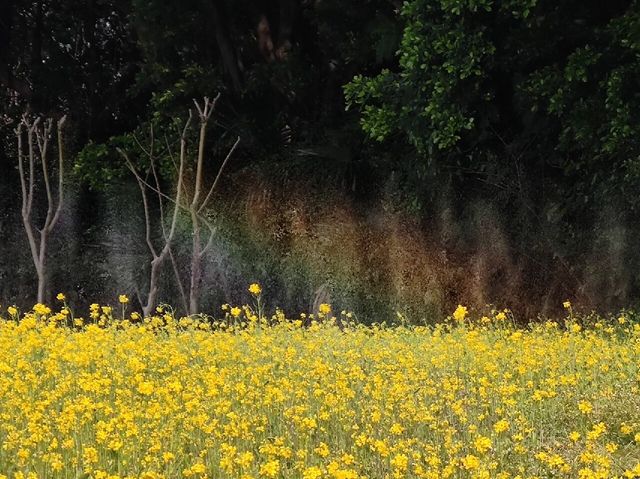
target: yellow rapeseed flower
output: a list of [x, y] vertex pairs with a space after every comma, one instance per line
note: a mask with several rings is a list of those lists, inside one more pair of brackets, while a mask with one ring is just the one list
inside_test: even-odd
[[461, 322], [467, 317], [468, 313], [467, 307], [460, 305], [459, 304], [453, 314], [453, 317], [456, 321]]
[[45, 305], [40, 303], [38, 303], [34, 305], [33, 310], [36, 314], [41, 315], [47, 315], [51, 313], [51, 309]]
[[473, 470], [479, 468], [480, 464], [480, 461], [476, 456], [472, 455], [466, 455], [466, 456], [462, 458], [462, 464], [465, 470]]
[[477, 452], [481, 453], [481, 454], [489, 450], [492, 446], [492, 442], [490, 438], [483, 436], [478, 436], [474, 441], [474, 446]]
[[509, 430], [510, 426], [509, 422], [507, 420], [503, 419], [495, 423], [493, 427], [494, 431], [497, 433], [505, 432], [505, 431]]
[[586, 401], [582, 400], [584, 401], [579, 401], [578, 406], [579, 411], [584, 414], [588, 414], [592, 412], [593, 410], [593, 406], [590, 402]]
[[331, 453], [327, 444], [323, 442], [321, 442], [318, 447], [317, 447], [313, 450], [321, 457], [325, 458], [326, 457]]
[[[277, 476], [280, 470], [280, 462], [276, 459], [267, 462], [260, 467], [259, 474], [269, 478], [273, 478]], [[260, 293], [255, 293], [258, 294]]]
[[303, 479], [318, 479], [322, 477], [323, 473], [322, 469], [316, 466], [310, 466], [303, 471]]
[[391, 459], [390, 463], [394, 468], [395, 469], [402, 472], [407, 470], [409, 461], [408, 457], [404, 454], [397, 454]]

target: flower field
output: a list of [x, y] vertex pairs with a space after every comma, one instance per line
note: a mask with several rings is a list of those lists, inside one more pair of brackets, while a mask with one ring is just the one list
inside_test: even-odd
[[226, 318], [218, 322], [175, 317], [161, 308], [156, 317], [144, 319], [124, 312], [125, 297], [121, 309], [93, 306], [87, 320], [75, 318], [66, 306], [57, 313], [42, 305], [22, 316], [13, 308], [0, 323], [0, 473], [10, 478], [306, 478], [453, 478], [640, 477], [640, 327], [625, 316], [606, 322], [597, 318], [542, 323], [523, 329], [514, 328], [504, 311], [471, 322], [465, 309], [460, 307], [449, 321], [435, 327], [335, 325], [329, 305], [322, 306], [319, 321], [304, 317], [287, 320], [282, 312], [261, 321], [251, 308], [226, 308]]

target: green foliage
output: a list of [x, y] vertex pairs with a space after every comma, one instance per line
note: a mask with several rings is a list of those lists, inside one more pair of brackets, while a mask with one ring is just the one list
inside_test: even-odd
[[78, 154], [74, 163], [74, 167], [73, 171], [77, 179], [96, 190], [102, 189], [116, 181], [122, 181], [127, 173], [126, 167], [116, 149], [118, 147], [126, 149], [134, 145], [133, 139], [129, 136], [112, 137], [107, 143], [99, 143], [89, 142]]
[[[601, 201], [615, 193], [614, 188], [637, 181], [635, 164], [640, 153], [640, 57], [639, 53], [640, 7], [639, 2], [611, 2], [605, 6], [598, 2], [555, 2], [539, 0], [519, 0], [496, 2], [491, 0], [447, 1], [412, 0], [405, 3], [402, 12], [404, 27], [398, 58], [398, 69], [385, 70], [374, 76], [357, 76], [344, 88], [348, 106], [360, 109], [362, 129], [372, 138], [381, 141], [400, 133], [429, 160], [452, 162], [481, 170], [524, 147], [518, 158], [529, 166], [546, 163], [554, 167], [560, 166], [575, 182], [568, 196], [587, 196], [589, 201]], [[543, 143], [532, 149], [531, 141]]]
[[[492, 9], [492, 1], [479, 0], [466, 2], [456, 1], [441, 2], [421, 1], [406, 2], [402, 10], [405, 25], [398, 55], [400, 68], [394, 74], [387, 70], [372, 78], [358, 76], [344, 88], [348, 106], [362, 106], [362, 126], [371, 137], [381, 141], [395, 131], [403, 132], [420, 151], [445, 150], [455, 146], [465, 132], [473, 128], [475, 121], [474, 107], [478, 99], [491, 99], [490, 92], [484, 90], [482, 80], [487, 79], [486, 70], [495, 52], [495, 46], [487, 37], [487, 26], [481, 21]], [[525, 13], [514, 11], [513, 16]]]

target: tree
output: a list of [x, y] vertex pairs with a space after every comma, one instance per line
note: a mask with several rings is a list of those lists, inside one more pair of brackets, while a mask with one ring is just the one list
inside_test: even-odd
[[[212, 102], [205, 96], [203, 103], [194, 102], [198, 115], [199, 122], [198, 145], [195, 165], [187, 165], [187, 141], [193, 115], [191, 109], [180, 138], [180, 149], [178, 165], [173, 164], [176, 181], [176, 192], [173, 197], [162, 192], [158, 171], [155, 164], [153, 128], [151, 132], [150, 147], [143, 150], [150, 161], [146, 178], [140, 175], [126, 152], [119, 148], [127, 166], [137, 180], [142, 197], [145, 220], [146, 242], [152, 257], [150, 267], [149, 292], [143, 307], [144, 314], [148, 316], [156, 306], [160, 273], [167, 257], [171, 258], [177, 283], [182, 294], [185, 307], [189, 314], [199, 314], [199, 308], [203, 258], [213, 243], [215, 229], [206, 217], [207, 209], [224, 170], [227, 164], [240, 142], [240, 137], [237, 138], [223, 160], [213, 181], [207, 189], [205, 182], [205, 150], [207, 127], [221, 94], [218, 94]], [[178, 215], [181, 210], [189, 215], [192, 242], [188, 288], [188, 307], [181, 277], [171, 252], [172, 243], [175, 237]], [[159, 218], [157, 222], [161, 224], [163, 245], [159, 251], [153, 244], [151, 212], [147, 194], [147, 189], [157, 194]], [[172, 207], [171, 222], [168, 231], [165, 225], [165, 203]], [[190, 170], [194, 175], [192, 190], [188, 187], [186, 176]], [[153, 185], [147, 181], [150, 175], [153, 179]], [[172, 159], [169, 145], [167, 153]]]
[[[155, 163], [154, 149], [155, 143], [153, 128], [151, 128], [150, 140], [148, 149], [142, 149], [148, 158], [149, 164], [146, 176], [148, 180], [150, 172], [154, 182], [153, 186], [149, 186], [148, 182], [139, 175], [133, 163], [126, 152], [119, 148], [118, 150], [123, 157], [127, 166], [136, 178], [142, 198], [145, 223], [145, 238], [147, 246], [152, 257], [150, 264], [148, 293], [146, 299], [141, 301], [144, 316], [148, 317], [154, 310], [157, 304], [160, 274], [165, 261], [169, 256], [173, 260], [171, 248], [176, 232], [177, 222], [182, 200], [181, 196], [183, 189], [182, 183], [185, 169], [187, 132], [191, 121], [191, 115], [184, 127], [180, 141], [179, 165], [177, 169], [177, 182], [175, 198], [171, 199], [170, 206], [172, 210], [169, 229], [165, 226], [165, 209], [164, 205], [166, 196], [162, 193], [159, 176]], [[159, 251], [154, 244], [152, 236], [152, 224], [151, 211], [147, 191], [151, 187], [156, 194], [158, 202], [159, 222], [161, 227], [163, 244]], [[176, 278], [182, 292], [182, 286], [179, 275], [176, 270]]]
[[[514, 184], [523, 180], [509, 175], [514, 161], [534, 185], [546, 179], [538, 173], [544, 169], [555, 181], [563, 172], [573, 176], [576, 196], [586, 196], [599, 200], [616, 194], [615, 187], [632, 173], [629, 160], [640, 155], [640, 100], [635, 93], [640, 87], [640, 46], [636, 33], [640, 25], [640, 3], [620, 0], [605, 3], [594, 1], [555, 2], [544, 0], [474, 0], [467, 2], [434, 2], [427, 0], [409, 0], [401, 9], [404, 25], [397, 69], [383, 69], [375, 75], [357, 75], [345, 88], [347, 106], [359, 109], [362, 128], [369, 137], [380, 142], [401, 138], [412, 144], [426, 162], [455, 171], [465, 178], [464, 170], [494, 183]], [[597, 182], [602, 188], [594, 195], [592, 182]], [[498, 171], [496, 178], [486, 178], [489, 171]]]
[[[66, 117], [62, 117], [57, 123], [57, 142], [58, 164], [57, 173], [58, 197], [55, 201], [51, 182], [52, 178], [48, 163], [49, 146], [53, 124], [53, 119], [48, 119], [43, 122], [40, 117], [31, 122], [26, 114], [16, 129], [18, 162], [21, 186], [22, 202], [21, 215], [38, 281], [37, 292], [37, 301], [42, 304], [45, 300], [47, 273], [47, 259], [49, 240], [54, 228], [58, 222], [63, 207], [64, 189], [64, 157], [62, 132]], [[35, 198], [36, 172], [36, 155], [40, 165], [45, 189], [47, 206], [46, 215], [42, 227], [37, 229], [39, 238], [37, 240], [32, 218]], [[27, 152], [24, 151], [23, 139], [26, 128]]]

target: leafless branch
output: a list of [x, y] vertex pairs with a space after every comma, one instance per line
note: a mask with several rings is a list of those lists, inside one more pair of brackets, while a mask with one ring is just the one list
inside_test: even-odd
[[221, 177], [227, 163], [236, 149], [240, 142], [240, 137], [238, 136], [231, 149], [230, 149], [220, 167], [212, 185], [207, 195], [198, 210], [200, 212], [206, 207]]

